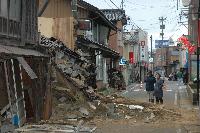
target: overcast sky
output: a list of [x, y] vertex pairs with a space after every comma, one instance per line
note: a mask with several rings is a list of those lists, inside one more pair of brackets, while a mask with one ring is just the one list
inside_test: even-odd
[[[187, 34], [187, 28], [179, 23], [178, 22], [180, 21], [179, 16], [180, 13], [182, 8], [181, 4], [181, 0], [178, 0], [179, 2], [179, 6], [177, 11], [177, 0], [128, 0], [124, 0], [124, 9], [126, 12], [126, 16], [130, 16], [131, 20], [129, 24], [126, 28], [129, 32], [132, 27], [136, 29], [137, 26], [146, 31], [147, 31], [149, 36], [153, 34], [153, 46], [154, 44], [154, 40], [158, 40], [161, 39], [160, 32], [162, 31], [158, 28], [160, 28], [160, 24], [159, 17], [166, 17], [166, 21], [163, 23], [166, 25], [166, 29], [164, 30], [165, 36], [164, 34], [164, 39], [169, 39], [169, 37], [171, 37], [176, 41], [178, 37], [182, 35], [183, 34]], [[122, 0], [113, 0], [113, 4], [110, 0], [84, 0], [87, 2], [99, 8], [100, 9], [113, 9], [120, 8]], [[183, 21], [187, 21], [185, 17], [182, 17]]]

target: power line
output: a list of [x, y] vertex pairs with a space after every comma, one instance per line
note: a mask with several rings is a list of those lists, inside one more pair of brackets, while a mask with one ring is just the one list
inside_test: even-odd
[[113, 7], [105, 0], [104, 1], [109, 7], [113, 9]]
[[116, 6], [119, 10], [120, 8], [111, 0], [110, 1], [114, 6], [115, 4], [115, 8]]

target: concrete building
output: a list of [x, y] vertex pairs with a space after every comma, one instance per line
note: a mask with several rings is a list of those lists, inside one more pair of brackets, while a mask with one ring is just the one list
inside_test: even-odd
[[[82, 54], [84, 54], [87, 59], [96, 66], [96, 74], [97, 88], [101, 88], [107, 86], [109, 82], [108, 71], [112, 68], [116, 67], [116, 65], [120, 56], [120, 52], [122, 55], [122, 36], [121, 34], [123, 25], [120, 17], [116, 19], [117, 23], [113, 23], [114, 19], [112, 22], [104, 15], [103, 11], [101, 11], [96, 7], [82, 0], [78, 0], [76, 4], [75, 1], [69, 0], [60, 0], [58, 1], [49, 1], [49, 2], [43, 14], [38, 18], [39, 22], [39, 30], [43, 36], [44, 35], [49, 38], [54, 37], [60, 40], [69, 48], [73, 51], [81, 50]], [[40, 0], [39, 5], [41, 6], [44, 0]], [[121, 29], [121, 30], [118, 30], [118, 26]], [[121, 15], [124, 13], [120, 11]], [[118, 13], [118, 9], [116, 12]], [[111, 43], [111, 45], [108, 44]]]
[[[189, 5], [187, 7], [189, 8], [188, 23], [188, 31], [189, 41], [196, 45], [198, 44], [198, 42], [200, 39], [198, 23], [199, 23], [198, 14], [197, 14], [199, 6], [199, 0], [195, 0], [191, 1]], [[197, 73], [197, 57], [196, 53], [192, 53], [194, 54], [189, 54], [188, 59], [189, 59], [188, 62], [189, 64], [188, 65], [189, 79], [192, 80], [197, 76], [196, 71]]]
[[[144, 31], [140, 29], [135, 29], [137, 30], [133, 30], [124, 34], [125, 38], [124, 47], [124, 57], [127, 61], [128, 62], [126, 66], [125, 67], [124, 75], [126, 83], [126, 84], [130, 84], [134, 82], [143, 81], [144, 81], [145, 76], [148, 69], [149, 56], [148, 52], [147, 37], [147, 32]], [[133, 54], [133, 60], [131, 64], [130, 61], [130, 52], [134, 53]]]
[[139, 41], [139, 50], [140, 48], [139, 52], [140, 58], [139, 64], [140, 62], [139, 68], [140, 66], [140, 81], [144, 81], [144, 79], [147, 73], [148, 69], [149, 59], [148, 44], [148, 34], [147, 32], [140, 29], [136, 30], [138, 31]]
[[175, 72], [179, 70], [179, 63], [180, 58], [179, 51], [177, 46], [170, 46], [168, 47], [156, 49], [155, 58], [155, 69], [156, 71], [160, 71], [164, 69], [164, 72], [167, 77], [170, 73]]

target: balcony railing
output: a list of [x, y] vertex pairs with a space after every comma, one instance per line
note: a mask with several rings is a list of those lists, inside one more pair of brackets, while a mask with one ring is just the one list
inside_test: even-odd
[[18, 39], [20, 39], [21, 35], [21, 26], [20, 22], [13, 20], [8, 20], [7, 18], [1, 17], [0, 18], [0, 35], [3, 35], [8, 37], [12, 37]]

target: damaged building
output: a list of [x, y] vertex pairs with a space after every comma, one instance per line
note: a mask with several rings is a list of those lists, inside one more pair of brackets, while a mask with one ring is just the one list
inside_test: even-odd
[[[117, 32], [117, 27], [110, 21], [106, 17], [98, 8], [82, 0], [78, 0], [76, 4], [70, 0], [62, 0], [60, 1], [49, 1], [49, 2], [44, 11], [38, 19], [39, 29], [40, 33], [48, 38], [53, 37], [63, 42], [65, 46], [79, 54], [84, 60], [90, 62], [95, 67], [94, 72], [97, 74], [92, 76], [91, 83], [88, 83], [88, 85], [93, 87], [94, 89], [97, 88], [107, 87], [113, 77], [109, 77], [108, 73], [112, 68], [117, 73], [121, 73], [114, 69], [117, 65], [120, 55], [118, 52], [110, 48], [109, 43], [110, 36], [111, 30]], [[117, 88], [124, 88], [125, 83], [121, 82], [120, 85], [117, 85]], [[39, 6], [42, 6], [45, 2], [41, 0], [39, 2]], [[123, 81], [123, 76], [121, 76], [117, 81]]]
[[[1, 1], [1, 13], [0, 22], [1, 26], [0, 31], [0, 39], [1, 37], [0, 46], [0, 81], [1, 79], [0, 88], [0, 92], [1, 128], [5, 125], [14, 125], [18, 127], [22, 125], [26, 122], [31, 122], [38, 121], [42, 119], [48, 119], [51, 114], [51, 89], [50, 72], [49, 57], [46, 55], [38, 51], [40, 49], [39, 45], [37, 24], [38, 26], [37, 17], [37, 2], [29, 0], [28, 1], [18, 0], [10, 0], [6, 1]], [[1, 131], [4, 132], [9, 132], [7, 131]]]
[[48, 53], [51, 57], [52, 66], [54, 69], [55, 85], [54, 89], [62, 93], [67, 93], [67, 96], [68, 100], [73, 101], [78, 101], [78, 96], [77, 96], [79, 92], [83, 92], [81, 93], [89, 100], [93, 100], [97, 97], [94, 94], [94, 92], [96, 81], [94, 76], [96, 76], [95, 71], [95, 66], [82, 56], [66, 47], [66, 45], [61, 41], [57, 39], [52, 37], [50, 38], [44, 37], [46, 36], [41, 36], [41, 38], [40, 45], [49, 51], [48, 52]]

